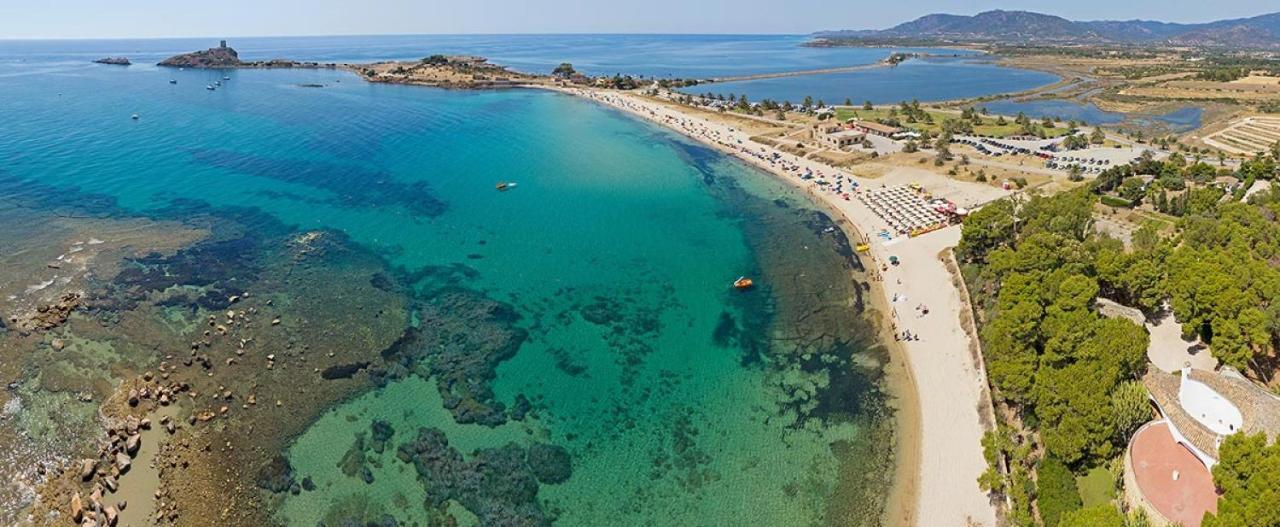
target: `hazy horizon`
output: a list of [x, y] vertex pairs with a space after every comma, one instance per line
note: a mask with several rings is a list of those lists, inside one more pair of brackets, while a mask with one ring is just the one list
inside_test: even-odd
[[885, 28], [932, 13], [970, 14], [993, 9], [1036, 11], [1075, 20], [1120, 20], [1141, 19], [1180, 23], [1192, 23], [1257, 16], [1280, 9], [1270, 2], [1258, 0], [1228, 0], [1211, 4], [1172, 5], [1157, 0], [1141, 0], [1120, 5], [1089, 0], [1068, 4], [1040, 0], [959, 2], [939, 0], [910, 0], [871, 8], [826, 0], [797, 0], [784, 7], [762, 0], [710, 0], [691, 5], [675, 0], [654, 0], [644, 3], [618, 3], [601, 10], [598, 2], [583, 0], [548, 0], [536, 3], [507, 0], [490, 0], [463, 5], [405, 0], [368, 0], [357, 9], [342, 0], [284, 1], [263, 5], [247, 0], [225, 0], [218, 5], [223, 9], [183, 17], [184, 7], [203, 8], [203, 3], [142, 0], [124, 5], [104, 5], [93, 0], [60, 0], [37, 6], [6, 2], [0, 3], [0, 40], [48, 40], [288, 37], [408, 35], [561, 34], [740, 34], [801, 35], [824, 30]]

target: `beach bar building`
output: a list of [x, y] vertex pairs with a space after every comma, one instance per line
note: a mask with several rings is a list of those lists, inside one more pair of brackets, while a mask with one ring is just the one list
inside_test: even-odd
[[1216, 372], [1187, 368], [1175, 373], [1164, 373], [1153, 368], [1142, 379], [1161, 418], [1145, 425], [1134, 434], [1126, 453], [1126, 498], [1131, 505], [1143, 507], [1160, 525], [1179, 524], [1188, 527], [1199, 527], [1206, 512], [1216, 512], [1217, 496], [1211, 473], [1219, 458], [1219, 448], [1226, 436], [1242, 432], [1249, 434], [1263, 433], [1273, 442], [1280, 431], [1280, 398], [1255, 384], [1228, 367]]
[[837, 131], [821, 135], [821, 141], [830, 148], [841, 149], [859, 143], [865, 138], [865, 133], [853, 130], [839, 130]]
[[859, 131], [869, 134], [885, 137], [891, 137], [904, 131], [899, 128], [871, 121], [862, 121], [861, 120], [850, 123], [853, 129]]

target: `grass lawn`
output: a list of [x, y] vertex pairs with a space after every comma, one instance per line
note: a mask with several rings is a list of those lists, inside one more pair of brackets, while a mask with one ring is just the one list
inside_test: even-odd
[[[983, 124], [974, 127], [975, 134], [1001, 138], [1016, 135], [1020, 127], [1012, 122], [1012, 118], [1006, 118], [1006, 124], [998, 124], [998, 118], [992, 117], [983, 117]], [[871, 110], [866, 110], [859, 107], [837, 107], [835, 118], [842, 122], [852, 118], [857, 118], [865, 120], [875, 120], [889, 117], [890, 110], [886, 108], [878, 108]], [[934, 123], [910, 123], [903, 121], [903, 125], [916, 131], [936, 133], [941, 130], [941, 123], [947, 119], [959, 119], [959, 112], [947, 112], [931, 110], [924, 111], [933, 118]], [[1047, 137], [1058, 137], [1067, 134], [1068, 129], [1065, 123], [1057, 123], [1055, 128], [1045, 129]], [[901, 121], [901, 115], [897, 117]]]
[[1087, 474], [1076, 479], [1076, 485], [1081, 497], [1084, 508], [1100, 505], [1109, 504], [1116, 496], [1113, 480], [1110, 472], [1106, 468], [1098, 467], [1090, 470]]

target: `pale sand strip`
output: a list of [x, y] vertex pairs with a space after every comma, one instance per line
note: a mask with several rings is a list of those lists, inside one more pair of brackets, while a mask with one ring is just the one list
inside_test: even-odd
[[[869, 267], [878, 267], [892, 255], [898, 256], [902, 263], [883, 272], [880, 306], [886, 306], [898, 331], [909, 330], [921, 340], [898, 343], [905, 352], [910, 376], [918, 388], [919, 414], [919, 468], [915, 482], [914, 515], [906, 523], [935, 526], [996, 525], [996, 511], [989, 497], [977, 486], [977, 477], [986, 469], [980, 443], [984, 430], [980, 416], [986, 386], [984, 373], [971, 357], [972, 340], [963, 328], [962, 317], [968, 308], [939, 255], [959, 243], [960, 228], [955, 226], [912, 239], [900, 238], [888, 245], [873, 237]], [[771, 156], [776, 150], [750, 140], [747, 134], [728, 126], [682, 112], [676, 107], [626, 93], [574, 88], [555, 88], [563, 92], [595, 100], [668, 127], [776, 175], [802, 189], [869, 234], [888, 226], [859, 200], [846, 201], [831, 193], [822, 191], [788, 171], [752, 154], [763, 152]], [[901, 167], [874, 181], [845, 175], [865, 188], [917, 182], [936, 196], [947, 197], [963, 207], [972, 207], [1008, 194], [992, 187], [955, 181], [924, 170]], [[841, 172], [829, 166], [782, 153], [783, 160], [830, 176]], [[920, 316], [913, 308], [921, 303], [929, 307], [930, 315]], [[896, 523], [909, 515], [889, 513]], [[894, 304], [895, 295], [907, 298]]]

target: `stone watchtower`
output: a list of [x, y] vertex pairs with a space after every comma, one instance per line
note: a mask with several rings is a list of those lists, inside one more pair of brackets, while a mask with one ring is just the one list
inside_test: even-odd
[[220, 40], [220, 44], [219, 47], [222, 48], [227, 48], [227, 44], [226, 40]]

